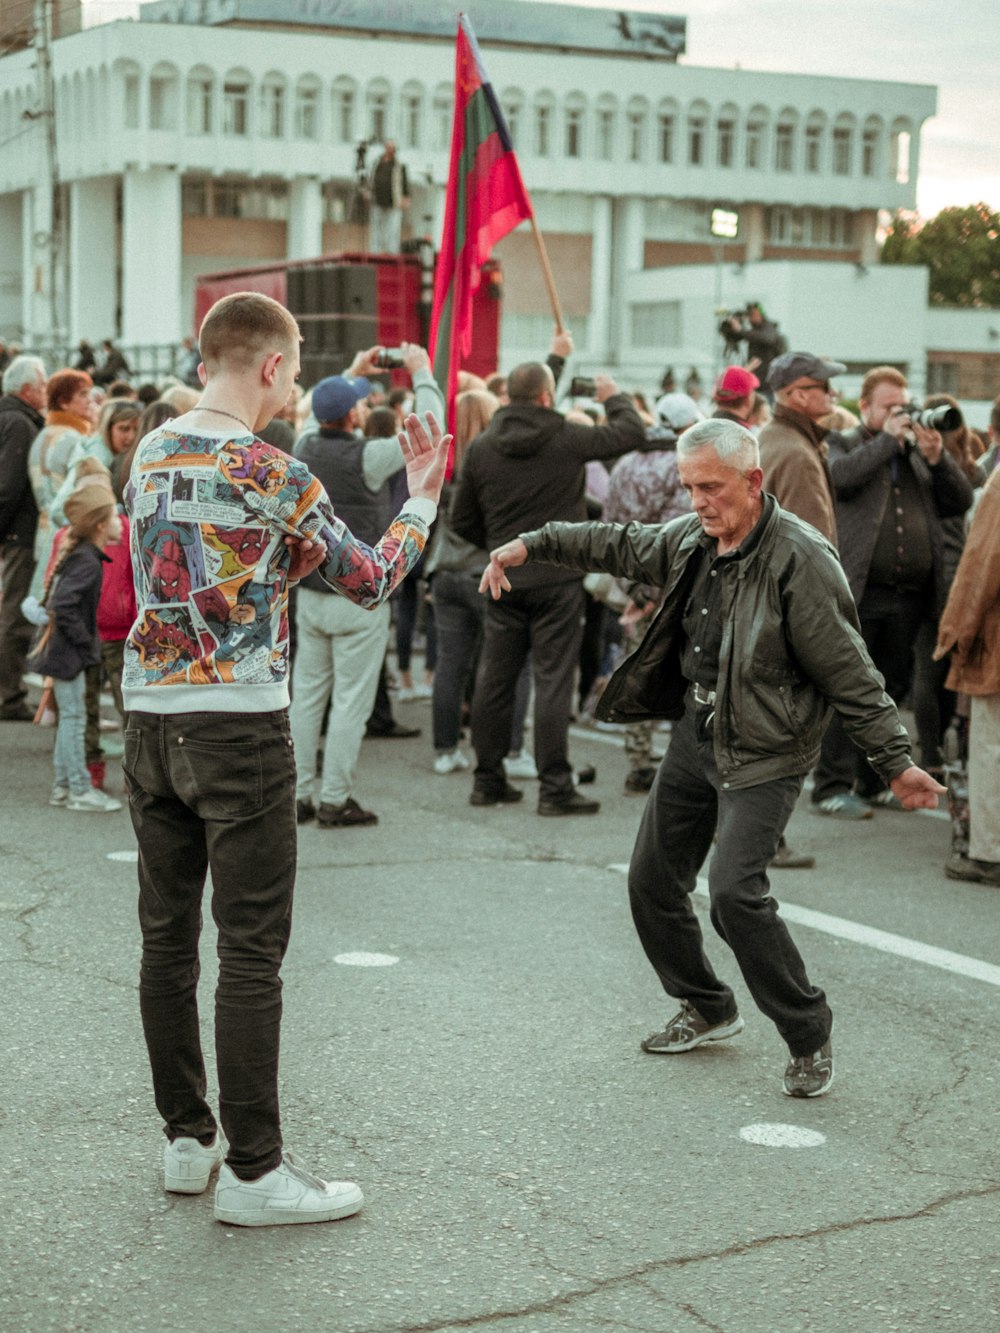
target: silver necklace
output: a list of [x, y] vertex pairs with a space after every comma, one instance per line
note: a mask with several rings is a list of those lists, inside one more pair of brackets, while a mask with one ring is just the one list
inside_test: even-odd
[[248, 433], [253, 434], [251, 427], [236, 415], [221, 409], [199, 406], [197, 410], [225, 416], [238, 422]]

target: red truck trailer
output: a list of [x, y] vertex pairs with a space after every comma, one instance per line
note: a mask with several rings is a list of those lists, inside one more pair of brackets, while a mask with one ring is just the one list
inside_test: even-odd
[[[307, 260], [282, 262], [204, 274], [196, 278], [195, 307], [195, 334], [210, 306], [221, 297], [239, 291], [257, 291], [281, 302], [297, 319], [303, 334], [301, 383], [308, 389], [324, 376], [341, 372], [359, 351], [377, 344], [394, 348], [404, 341], [427, 345], [433, 288], [433, 260], [429, 244], [420, 253], [389, 255], [349, 252], [330, 254]], [[482, 281], [474, 299], [472, 351], [463, 368], [484, 378], [497, 371], [499, 354], [499, 319], [502, 278], [499, 262], [491, 259], [482, 271]]]

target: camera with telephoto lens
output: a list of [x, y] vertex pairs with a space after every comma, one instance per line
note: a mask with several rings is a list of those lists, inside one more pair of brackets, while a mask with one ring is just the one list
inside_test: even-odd
[[384, 348], [373, 357], [373, 363], [378, 369], [392, 370], [404, 368], [405, 364], [402, 348]]
[[946, 404], [929, 408], [923, 408], [917, 403], [904, 404], [901, 410], [909, 415], [911, 423], [929, 430], [948, 432], [961, 428], [963, 422], [961, 411], [956, 407]]
[[584, 377], [574, 377], [571, 381], [569, 389], [569, 397], [587, 397], [592, 398], [596, 396], [596, 384], [593, 379]]
[[[728, 345], [736, 346], [741, 340], [743, 333], [743, 323], [748, 317], [749, 307], [733, 311], [719, 310], [715, 313], [723, 315], [717, 329]], [[732, 321], [736, 321], [738, 326], [734, 329]]]

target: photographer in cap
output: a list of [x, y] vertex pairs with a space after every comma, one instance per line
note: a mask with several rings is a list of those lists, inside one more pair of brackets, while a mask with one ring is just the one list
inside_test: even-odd
[[810, 523], [836, 546], [837, 532], [833, 491], [827, 459], [827, 430], [818, 422], [832, 407], [831, 378], [844, 372], [846, 368], [842, 363], [825, 360], [810, 353], [794, 352], [775, 358], [767, 379], [775, 398], [773, 419], [761, 429], [759, 439], [765, 489], [775, 495], [782, 507]]
[[[746, 359], [752, 369], [758, 373], [762, 383], [769, 385], [769, 370], [774, 359], [783, 352], [788, 344], [775, 323], [766, 317], [763, 307], [757, 302], [750, 302], [742, 312], [737, 312], [724, 320], [720, 330], [726, 340], [727, 346], [734, 347], [741, 341], [746, 343]], [[769, 390], [765, 388], [765, 395], [771, 396]]]

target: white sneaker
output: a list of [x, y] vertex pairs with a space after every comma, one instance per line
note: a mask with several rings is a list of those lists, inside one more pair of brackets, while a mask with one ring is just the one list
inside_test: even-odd
[[169, 1192], [185, 1194], [201, 1194], [207, 1189], [211, 1175], [223, 1164], [224, 1152], [217, 1132], [212, 1144], [205, 1146], [199, 1140], [188, 1137], [179, 1137], [165, 1145], [163, 1154], [164, 1172], [164, 1189]]
[[434, 764], [435, 773], [441, 775], [447, 775], [457, 771], [467, 771], [470, 767], [470, 761], [459, 749], [453, 752], [444, 752], [437, 755]]
[[69, 795], [69, 788], [56, 785], [54, 786], [50, 795], [49, 802], [50, 806], [58, 807], [67, 805]]
[[90, 788], [87, 792], [77, 795], [70, 793], [65, 807], [71, 811], [90, 812], [113, 812], [122, 809], [122, 804], [102, 791], [96, 788]]
[[533, 758], [528, 751], [522, 749], [516, 757], [508, 757], [503, 760], [504, 769], [508, 779], [535, 780], [539, 775]]
[[364, 1200], [361, 1189], [352, 1182], [326, 1182], [301, 1168], [290, 1153], [285, 1152], [279, 1166], [258, 1180], [242, 1182], [226, 1164], [222, 1166], [216, 1187], [214, 1213], [216, 1220], [233, 1225], [260, 1226], [329, 1221], [353, 1215], [362, 1208]]

